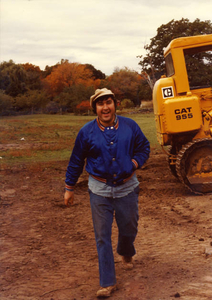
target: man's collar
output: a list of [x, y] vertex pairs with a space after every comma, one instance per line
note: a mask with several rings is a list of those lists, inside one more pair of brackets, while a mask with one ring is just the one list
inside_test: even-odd
[[106, 128], [111, 129], [115, 128], [117, 130], [119, 126], [119, 122], [118, 117], [119, 116], [115, 115], [115, 119], [114, 124], [113, 126], [106, 126], [106, 127], [102, 125], [98, 117], [97, 117], [96, 121], [97, 119], [97, 123], [101, 131], [104, 131]]

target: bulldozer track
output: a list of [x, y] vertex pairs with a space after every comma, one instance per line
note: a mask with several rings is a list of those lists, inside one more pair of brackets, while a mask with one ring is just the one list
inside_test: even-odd
[[[184, 145], [180, 151], [177, 156], [176, 163], [176, 169], [177, 175], [180, 181], [193, 192], [197, 194], [212, 193], [212, 160], [212, 138], [206, 138], [202, 139], [197, 139]], [[195, 156], [195, 151], [197, 151], [200, 149], [204, 149], [204, 148], [210, 151], [211, 148], [211, 156], [209, 153], [208, 158], [205, 152], [206, 156], [202, 156], [202, 159], [208, 159], [209, 163], [211, 167], [209, 166], [208, 165], [209, 171], [208, 173], [201, 170], [201, 174], [197, 177], [196, 178], [196, 182], [191, 183], [188, 177], [188, 168], [192, 168], [189, 165], [189, 159], [191, 155]], [[206, 175], [210, 173], [209, 178], [205, 179], [204, 175]]]

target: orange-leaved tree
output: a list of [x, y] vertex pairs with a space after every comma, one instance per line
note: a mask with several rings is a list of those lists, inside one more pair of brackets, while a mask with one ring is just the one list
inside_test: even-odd
[[72, 86], [83, 85], [87, 87], [90, 86], [95, 86], [96, 84], [95, 80], [93, 79], [93, 75], [91, 71], [84, 65], [77, 63], [70, 63], [67, 61], [65, 61], [58, 66], [54, 68], [50, 75], [49, 75], [43, 80], [44, 86], [50, 96], [53, 97], [60, 94], [64, 89]]
[[83, 101], [76, 106], [76, 108], [77, 112], [81, 113], [85, 113], [89, 111], [90, 109], [91, 111], [90, 102], [91, 101], [86, 100], [84, 101]]
[[111, 88], [116, 95], [119, 100], [128, 99], [132, 100], [134, 104], [135, 105], [139, 105], [141, 100], [140, 98], [139, 100], [139, 94], [141, 86], [141, 85], [144, 80], [137, 72], [126, 67], [122, 69], [121, 69], [116, 68], [112, 75], [108, 77], [107, 82], [108, 87]]

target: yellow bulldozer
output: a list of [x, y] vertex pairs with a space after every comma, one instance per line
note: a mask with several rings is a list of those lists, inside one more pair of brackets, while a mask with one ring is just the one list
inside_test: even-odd
[[155, 84], [153, 90], [153, 102], [158, 142], [159, 142], [168, 156], [168, 162], [172, 173], [184, 184], [192, 191], [196, 193], [208, 193], [212, 192], [212, 78], [212, 63], [211, 59], [212, 53], [212, 34], [207, 35], [202, 35], [178, 38], [171, 41], [164, 51], [164, 55], [167, 74], [159, 79]]

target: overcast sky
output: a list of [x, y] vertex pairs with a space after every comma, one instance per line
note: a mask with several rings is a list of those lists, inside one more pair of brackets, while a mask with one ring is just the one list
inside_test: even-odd
[[211, 20], [212, 14], [212, 0], [179, 0], [175, 1], [165, 0], [0, 0], [0, 23], [0, 62], [12, 59], [16, 63], [24, 63], [28, 62], [38, 66], [43, 70], [46, 65], [53, 66], [62, 59], [67, 59], [71, 62], [86, 63], [92, 64], [95, 68], [100, 70], [107, 75], [111, 75], [116, 67], [120, 68], [127, 67], [134, 70], [139, 71], [138, 61], [140, 60], [135, 56], [145, 54], [143, 46], [150, 43], [150, 39], [156, 35], [157, 30], [162, 24], [166, 24], [173, 19], [180, 20], [187, 17], [192, 23], [197, 17], [202, 21]]

